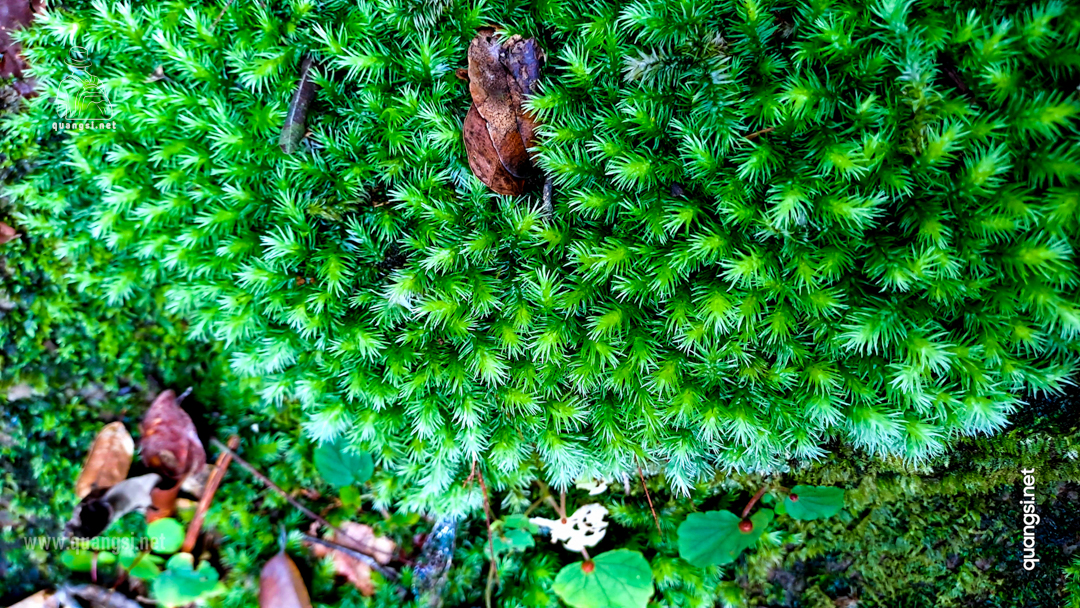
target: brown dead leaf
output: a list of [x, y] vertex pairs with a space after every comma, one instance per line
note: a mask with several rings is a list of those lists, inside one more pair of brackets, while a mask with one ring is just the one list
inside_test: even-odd
[[8, 608], [45, 608], [49, 599], [53, 594], [51, 591], [41, 590], [12, 605]]
[[[376, 535], [372, 527], [354, 522], [347, 522], [339, 527], [349, 536], [345, 539], [340, 538], [335, 534], [328, 539], [351, 548], [365, 547], [364, 553], [369, 554], [380, 564], [385, 565], [389, 563], [396, 549], [396, 544], [389, 538]], [[357, 587], [364, 596], [372, 596], [376, 592], [371, 577], [371, 567], [357, 559], [341, 552], [319, 545], [312, 544], [311, 549], [315, 556], [320, 558], [331, 555], [337, 573]], [[313, 536], [316, 532], [314, 524], [310, 532]]]
[[178, 406], [175, 393], [171, 390], [166, 390], [157, 397], [145, 415], [140, 426], [141, 430], [140, 451], [142, 460], [150, 469], [165, 478], [181, 483], [187, 476], [201, 471], [206, 463], [205, 451], [198, 437], [194, 424], [188, 414]]
[[0, 245], [4, 244], [20, 236], [13, 228], [4, 222], [0, 222]]
[[305, 585], [295, 564], [283, 550], [265, 564], [261, 572], [259, 600], [260, 608], [311, 608], [311, 601]]
[[112, 522], [130, 512], [146, 509], [152, 505], [151, 494], [156, 485], [161, 481], [161, 477], [154, 473], [126, 479], [106, 490], [95, 489], [76, 506], [72, 517], [65, 526], [66, 537], [91, 538], [96, 537]]
[[[35, 7], [27, 0], [0, 0], [0, 78], [21, 78], [27, 65], [21, 54], [21, 45], [13, 40], [9, 32], [26, 27], [32, 20]], [[32, 92], [32, 78], [25, 81], [16, 81], [15, 88], [23, 96], [29, 96]]]
[[524, 191], [529, 178], [536, 173], [528, 148], [535, 144], [536, 121], [523, 109], [523, 103], [533, 92], [539, 76], [539, 63], [544, 56], [534, 39], [524, 39], [517, 35], [505, 39], [492, 27], [480, 29], [468, 48], [468, 70], [464, 73], [458, 72], [459, 77], [467, 76], [473, 103], [465, 120], [464, 137], [470, 168], [487, 185], [500, 194], [516, 195]]
[[122, 422], [113, 422], [103, 427], [95, 437], [75, 485], [75, 493], [80, 500], [85, 497], [94, 489], [108, 489], [127, 478], [134, 453], [134, 442]]

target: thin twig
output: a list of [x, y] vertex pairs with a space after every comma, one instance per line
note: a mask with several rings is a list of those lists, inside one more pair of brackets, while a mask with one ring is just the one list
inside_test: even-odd
[[745, 136], [745, 139], [752, 140], [757, 137], [771, 132], [775, 130], [775, 127], [768, 127], [755, 132]]
[[227, 10], [232, 4], [233, 0], [227, 0], [226, 4], [222, 9], [218, 16], [213, 23], [210, 29], [212, 30], [215, 29]]
[[544, 502], [545, 498], [544, 496], [541, 496], [528, 507], [522, 516], [527, 517], [537, 508]]
[[[205, 516], [217, 490], [220, 486], [227, 469], [232, 459], [231, 453], [222, 451], [216, 462], [214, 470], [207, 481], [193, 517], [188, 527], [181, 551], [185, 553], [191, 553], [199, 537]], [[239, 446], [239, 436], [233, 435], [228, 440], [228, 447], [232, 450], [236, 450]]]
[[641, 482], [643, 488], [661, 541], [663, 540], [663, 534], [658, 517], [657, 513], [655, 509], [640, 465], [635, 458], [635, 461]]
[[348, 539], [357, 549], [373, 557], [377, 554], [386, 555], [385, 551], [369, 546], [353, 538], [347, 533], [301, 504], [292, 497], [232, 450], [215, 438], [211, 438], [211, 444], [218, 449], [228, 452], [237, 463], [269, 488], [277, 493], [293, 506], [312, 519], [331, 530], [341, 539]]
[[499, 583], [499, 575], [497, 563], [497, 555], [494, 548], [493, 538], [492, 521], [490, 510], [490, 504], [483, 476], [477, 465], [477, 461], [474, 456], [472, 463], [472, 469], [469, 477], [466, 482], [477, 479], [481, 488], [483, 499], [483, 504], [489, 544], [489, 548], [491, 552], [491, 564], [489, 570], [489, 581], [485, 596], [490, 608], [490, 599], [491, 581], [492, 577]]
[[398, 580], [398, 574], [386, 568], [376, 560], [370, 556], [361, 552], [336, 542], [320, 538], [301, 531], [300, 533], [305, 541], [324, 546], [333, 550], [338, 551], [363, 563], [376, 570], [386, 578], [393, 580]]

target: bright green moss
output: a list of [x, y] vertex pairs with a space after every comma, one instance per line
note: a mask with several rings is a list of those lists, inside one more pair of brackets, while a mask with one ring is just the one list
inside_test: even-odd
[[[310, 439], [346, 435], [373, 451], [395, 481], [379, 488], [380, 502], [402, 499], [407, 507], [467, 508], [445, 494], [479, 458], [499, 484], [520, 485], [539, 475], [563, 487], [584, 474], [624, 478], [641, 462], [658, 464], [672, 488], [685, 492], [720, 468], [759, 472], [822, 456], [827, 442], [840, 441], [872, 454], [924, 460], [944, 452], [956, 437], [995, 432], [1020, 405], [1018, 392], [1058, 390], [1074, 373], [1080, 346], [1080, 307], [1074, 251], [1080, 235], [1075, 194], [1080, 173], [1077, 82], [1080, 12], [1064, 1], [1039, 4], [911, 2], [796, 4], [685, 1], [492, 3], [387, 1], [377, 3], [291, 1], [269, 10], [252, 3], [215, 4], [190, 2], [54, 10], [24, 37], [45, 93], [8, 127], [22, 138], [44, 133], [57, 116], [55, 97], [69, 46], [83, 45], [116, 108], [117, 131], [75, 132], [31, 180], [12, 189], [28, 226], [66, 236], [66, 246], [108, 248], [109, 272], [94, 277], [111, 305], [137, 301], [160, 289], [168, 312], [188, 320], [188, 336], [221, 343], [237, 375], [256, 378], [266, 406], [299, 400]], [[549, 58], [533, 109], [544, 123], [539, 162], [556, 183], [554, 222], [544, 219], [537, 196], [495, 197], [468, 171], [459, 127], [469, 102], [465, 85], [453, 76], [476, 27], [489, 23], [540, 38]], [[319, 60], [319, 89], [304, 150], [285, 157], [276, 142], [304, 52]]]

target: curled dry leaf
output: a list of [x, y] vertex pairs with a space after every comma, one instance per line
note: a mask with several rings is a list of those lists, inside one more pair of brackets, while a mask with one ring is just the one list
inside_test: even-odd
[[[397, 545], [389, 538], [375, 535], [373, 527], [353, 522], [347, 522], [339, 527], [349, 536], [343, 540], [335, 534], [329, 539], [349, 547], [359, 545], [366, 548], [365, 553], [371, 553], [378, 563], [384, 565], [389, 563]], [[364, 596], [372, 596], [376, 592], [371, 577], [371, 567], [357, 559], [338, 551], [319, 545], [312, 545], [312, 553], [317, 557], [331, 556], [337, 573], [343, 576], [359, 589]]]
[[140, 452], [143, 462], [153, 471], [165, 478], [180, 483], [185, 478], [202, 470], [206, 463], [205, 451], [199, 439], [193, 422], [186, 412], [179, 407], [175, 393], [171, 390], [166, 390], [157, 397], [144, 417], [141, 426]]
[[105, 426], [100, 430], [91, 446], [75, 486], [75, 493], [79, 499], [84, 498], [95, 489], [109, 489], [127, 478], [134, 453], [134, 442], [122, 422], [114, 422]]
[[310, 598], [301, 576], [295, 564], [283, 550], [265, 564], [261, 572], [259, 600], [260, 608], [311, 608]]
[[71, 519], [65, 526], [65, 533], [68, 537], [87, 538], [95, 537], [105, 530], [115, 520], [132, 511], [143, 510], [151, 505], [151, 492], [161, 479], [159, 475], [153, 473], [127, 479], [106, 490], [94, 490], [77, 505]]
[[528, 149], [535, 145], [536, 121], [522, 106], [526, 99], [533, 94], [539, 75], [539, 64], [544, 55], [534, 39], [525, 39], [518, 35], [505, 39], [493, 28], [482, 28], [469, 45], [467, 77], [473, 103], [465, 119], [464, 139], [470, 167], [480, 180], [499, 194], [514, 195], [524, 192], [530, 178], [536, 174]]

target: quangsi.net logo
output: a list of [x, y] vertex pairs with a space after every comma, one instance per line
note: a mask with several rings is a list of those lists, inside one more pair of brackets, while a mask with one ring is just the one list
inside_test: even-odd
[[69, 51], [67, 62], [68, 73], [59, 84], [55, 102], [59, 112], [59, 121], [52, 123], [52, 130], [116, 129], [115, 108], [98, 76], [92, 72], [89, 56], [85, 48], [76, 46]]

